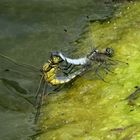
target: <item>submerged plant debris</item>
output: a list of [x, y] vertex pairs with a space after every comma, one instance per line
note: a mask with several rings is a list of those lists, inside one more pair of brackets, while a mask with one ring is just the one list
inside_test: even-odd
[[[108, 140], [140, 139], [140, 98], [137, 98], [133, 106], [128, 103], [128, 100], [125, 100], [128, 96], [136, 90], [135, 87], [140, 85], [140, 71], [139, 73], [140, 65], [140, 7], [140, 2], [132, 2], [125, 5], [121, 6], [112, 19], [103, 23], [97, 22], [91, 22], [89, 26], [88, 31], [84, 35], [84, 40], [82, 37], [79, 42], [75, 42], [80, 49], [78, 53], [87, 52], [91, 45], [95, 46], [100, 49], [103, 49], [107, 47], [112, 47], [115, 51], [115, 55], [113, 59], [119, 60], [124, 62], [128, 62], [129, 65], [125, 65], [124, 63], [119, 63], [110, 70], [114, 72], [108, 74], [104, 77], [107, 83], [97, 78], [93, 80], [89, 80], [83, 76], [76, 80], [71, 87], [65, 89], [54, 95], [50, 95], [42, 107], [42, 112], [40, 120], [38, 124], [41, 129], [41, 133], [36, 136], [37, 140], [95, 140]], [[97, 76], [94, 73], [93, 76]]]

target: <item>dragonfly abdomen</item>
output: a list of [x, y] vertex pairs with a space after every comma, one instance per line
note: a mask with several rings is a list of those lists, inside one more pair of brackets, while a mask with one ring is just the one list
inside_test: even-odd
[[90, 60], [86, 57], [79, 58], [75, 59], [69, 58], [65, 56], [60, 52], [54, 52], [53, 51], [52, 56], [55, 55], [59, 56], [62, 60], [67, 62], [68, 64], [77, 65], [86, 65], [89, 61]]
[[82, 74], [82, 71], [83, 73], [85, 69], [81, 69], [73, 73], [68, 75], [69, 76], [62, 76], [60, 77], [54, 74], [50, 77], [48, 77], [48, 75], [45, 77], [44, 78], [47, 82], [54, 86], [55, 85], [59, 85], [64, 84], [69, 82], [81, 74]]

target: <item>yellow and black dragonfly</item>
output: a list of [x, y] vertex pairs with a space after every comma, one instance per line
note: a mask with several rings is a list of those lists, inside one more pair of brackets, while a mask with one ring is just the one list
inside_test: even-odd
[[[67, 83], [74, 79], [79, 75], [83, 73], [86, 69], [87, 68], [84, 68], [78, 69], [71, 73], [67, 73], [67, 76], [63, 70], [63, 67], [59, 64], [63, 61], [62, 60], [59, 56], [51, 56], [48, 61], [48, 62], [43, 65], [41, 69], [39, 69], [31, 65], [17, 63], [16, 61], [2, 54], [0, 54], [0, 64], [1, 62], [0, 71], [0, 79], [8, 88], [11, 87], [15, 90], [21, 93], [22, 94], [18, 94], [21, 96], [27, 101], [29, 102], [37, 108], [37, 111], [35, 117], [35, 122], [37, 122], [39, 114], [40, 114], [40, 108], [42, 104], [43, 97], [47, 95], [48, 95], [48, 86], [51, 87], [58, 88], [58, 87]], [[39, 82], [37, 91], [36, 92], [36, 94], [34, 94], [35, 92], [35, 90], [33, 90], [34, 92], [32, 94], [31, 91], [33, 85], [35, 85]], [[32, 85], [31, 87], [28, 86], [31, 85]], [[40, 83], [39, 80], [39, 78], [40, 79]]]

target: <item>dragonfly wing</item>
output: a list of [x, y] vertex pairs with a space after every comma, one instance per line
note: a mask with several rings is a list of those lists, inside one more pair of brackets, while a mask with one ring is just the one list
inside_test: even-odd
[[34, 78], [38, 76], [39, 74], [39, 69], [38, 69], [33, 66], [26, 64], [21, 64], [10, 58], [2, 54], [0, 54], [0, 77], [4, 77], [7, 76], [8, 73], [8, 77], [13, 74], [16, 77], [20, 76], [18, 77]]
[[41, 78], [41, 72], [38, 71], [40, 70], [35, 69], [31, 66], [24, 64], [23, 65], [19, 63], [16, 62], [10, 58], [1, 54], [0, 55], [0, 78], [1, 86], [3, 86], [5, 90], [6, 88], [12, 92], [10, 92], [13, 96], [17, 96], [23, 99], [31, 104], [33, 104], [33, 97], [35, 96], [35, 92], [39, 83], [39, 79]]
[[87, 69], [84, 74], [84, 78], [88, 80], [95, 80], [100, 79], [104, 81], [105, 81], [104, 78], [106, 75], [106, 74], [110, 73], [114, 73], [113, 72], [111, 68], [111, 67], [110, 63], [109, 65], [105, 65], [100, 63], [91, 63], [93, 64], [89, 67], [87, 67]]

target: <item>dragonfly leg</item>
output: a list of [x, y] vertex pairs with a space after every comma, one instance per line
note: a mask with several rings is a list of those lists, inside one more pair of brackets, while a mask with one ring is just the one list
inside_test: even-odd
[[115, 73], [109, 69], [109, 64], [106, 64], [105, 62], [104, 67], [104, 68], [107, 74], [109, 73], [107, 72]]
[[[63, 72], [67, 77], [68, 75], [68, 74], [72, 72], [72, 71], [75, 67], [75, 65], [70, 64], [68, 68], [67, 66], [67, 70], [68, 70], [67, 72], [63, 71]], [[66, 69], [65, 68], [65, 70], [66, 70]], [[69, 69], [70, 69], [71, 70], [69, 70]]]
[[64, 75], [68, 76], [68, 74], [69, 72], [64, 71], [67, 70], [72, 66], [72, 64], [68, 65], [68, 62], [66, 66], [59, 67], [62, 71]]
[[69, 64], [67, 61], [65, 64], [66, 65], [61, 66], [63, 67], [59, 69], [63, 70], [68, 70], [72, 65], [73, 64]]
[[74, 64], [68, 72], [69, 73], [73, 72], [72, 71], [75, 67], [75, 66]]
[[63, 84], [56, 86], [56, 88], [52, 91], [57, 91], [57, 92], [61, 90], [63, 88], [64, 84]]
[[66, 64], [68, 65], [64, 67], [64, 70], [68, 70], [72, 65], [71, 63], [70, 65]]

